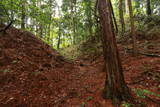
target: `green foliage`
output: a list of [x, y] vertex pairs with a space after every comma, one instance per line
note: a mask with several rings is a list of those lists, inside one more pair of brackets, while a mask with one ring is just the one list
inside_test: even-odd
[[145, 98], [145, 96], [143, 90], [139, 89], [132, 89], [136, 94], [137, 96], [141, 98]]
[[[18, 28], [21, 28], [21, 24], [24, 23], [25, 25], [25, 30], [28, 30], [32, 32], [37, 36], [55, 48], [57, 48], [59, 43], [60, 48], [66, 47], [69, 45], [77, 44], [78, 43], [82, 40], [86, 39], [95, 32], [95, 24], [92, 24], [95, 22], [94, 17], [94, 9], [95, 1], [86, 0], [78, 1], [78, 0], [73, 2], [69, 0], [62, 0], [62, 5], [61, 5], [57, 3], [61, 1], [53, 0], [1, 0], [0, 3], [0, 11], [1, 9], [0, 16], [0, 21], [4, 23], [9, 23], [10, 20], [15, 20], [14, 22], [14, 26]], [[22, 16], [24, 16], [24, 20], [22, 20]]]
[[146, 89], [140, 89], [134, 88], [132, 89], [136, 94], [137, 96], [141, 98], [145, 98], [146, 96], [145, 97], [146, 94], [151, 95], [158, 97], [160, 97], [160, 94], [155, 93]]
[[132, 104], [129, 103], [124, 101], [122, 104], [122, 107], [132, 107]]
[[71, 59], [72, 60], [77, 59], [80, 55], [81, 57], [82, 52], [81, 54], [81, 51], [79, 51], [78, 45], [74, 45], [67, 47], [63, 49], [60, 49], [59, 51], [61, 54], [62, 55], [67, 59]]
[[137, 18], [136, 20], [136, 24], [137, 28], [136, 30], [144, 34], [142, 35], [145, 37], [142, 37], [149, 40], [153, 40], [153, 39], [155, 40], [159, 38], [160, 36], [160, 29], [159, 31], [160, 27], [160, 16], [155, 15], [149, 16], [142, 15], [135, 17]]
[[155, 15], [149, 16], [139, 15], [141, 16], [137, 16], [137, 25], [140, 26], [144, 27], [145, 30], [147, 30], [151, 29], [156, 26], [160, 26], [160, 16]]
[[78, 44], [76, 45], [72, 45], [65, 48], [59, 50], [59, 51], [62, 55], [68, 59], [69, 59], [73, 60], [78, 58], [82, 56], [83, 56], [83, 58], [87, 57], [85, 58], [91, 57], [89, 58], [98, 56], [102, 53], [102, 49], [101, 44], [97, 38], [95, 37], [97, 36], [92, 36], [94, 37], [90, 37], [89, 39], [82, 41]]
[[[25, 30], [31, 31], [32, 32], [37, 36], [55, 48], [62, 48], [77, 44], [81, 42], [82, 41], [86, 40], [97, 33], [99, 28], [98, 28], [96, 19], [97, 17], [95, 14], [95, 6], [96, 0], [77, 0], [73, 1], [69, 0], [62, 0], [62, 5], [61, 5], [57, 3], [61, 0], [0, 0], [0, 22], [7, 23], [11, 22], [9, 21], [11, 20], [15, 20], [14, 22], [14, 26], [21, 29], [21, 25], [23, 21], [24, 21], [25, 25]], [[138, 17], [137, 25], [138, 29], [143, 30], [143, 28], [150, 29], [154, 27], [152, 26], [159, 25], [160, 21], [160, 17], [155, 15], [150, 16], [146, 17], [146, 7], [144, 4], [147, 2], [144, 0], [133, 0], [132, 2], [135, 19]], [[119, 2], [118, 0], [114, 0], [112, 1], [114, 12], [119, 26], [120, 28], [119, 17], [119, 10], [118, 6]], [[123, 9], [125, 17], [126, 29], [126, 31], [129, 31], [129, 25], [130, 21], [128, 15], [129, 14], [125, 12], [125, 3], [123, 0]], [[151, 2], [152, 11], [156, 10], [157, 12], [160, 2], [160, 0], [155, 0]], [[24, 11], [25, 16], [24, 20], [22, 20], [23, 13], [22, 10]]]
[[157, 25], [160, 26], [160, 16], [154, 15], [150, 16], [148, 16], [144, 18], [144, 24], [147, 24], [148, 28], [151, 28], [156, 25], [157, 27]]

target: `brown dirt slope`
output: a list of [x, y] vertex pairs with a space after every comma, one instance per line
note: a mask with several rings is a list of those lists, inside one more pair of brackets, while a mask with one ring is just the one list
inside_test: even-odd
[[[64, 58], [57, 52], [48, 45], [44, 43], [44, 42], [40, 40], [32, 34], [26, 31], [19, 30], [14, 28], [9, 28], [6, 33], [0, 33], [0, 107], [7, 106], [30, 106], [49, 105], [54, 105], [56, 96], [57, 95], [61, 93], [56, 93], [55, 89], [55, 87], [57, 91], [59, 87], [55, 85], [67, 77], [67, 72], [71, 72], [73, 68], [72, 64], [64, 60]], [[3, 26], [1, 24], [0, 28], [5, 26]]]

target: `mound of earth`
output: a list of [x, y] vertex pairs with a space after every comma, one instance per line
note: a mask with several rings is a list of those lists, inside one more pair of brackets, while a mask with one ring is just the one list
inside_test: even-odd
[[[54, 90], [58, 88], [57, 83], [60, 84], [59, 81], [63, 80], [67, 77], [67, 73], [73, 71], [74, 66], [70, 63], [66, 61], [65, 60], [62, 56], [48, 45], [46, 44], [31, 33], [26, 31], [19, 30], [15, 28], [11, 27], [6, 32], [0, 33], [0, 106], [24, 106], [22, 107], [29, 106], [36, 106], [49, 104], [53, 105], [55, 98], [56, 94]], [[0, 28], [1, 28], [5, 26], [1, 25]], [[32, 104], [30, 105], [27, 104]]]

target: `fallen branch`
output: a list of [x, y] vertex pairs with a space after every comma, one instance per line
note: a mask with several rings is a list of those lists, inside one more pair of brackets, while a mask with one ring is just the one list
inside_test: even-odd
[[151, 57], [160, 57], [160, 55], [154, 54], [143, 53], [139, 53], [139, 54]]
[[[138, 54], [150, 57], [160, 57], [160, 55], [156, 54], [152, 54], [146, 53], [138, 52]], [[131, 49], [125, 48], [126, 52], [132, 53], [132, 50]]]
[[0, 29], [0, 32], [6, 32], [7, 29], [12, 25], [13, 21], [12, 21], [4, 28]]
[[159, 105], [160, 105], [160, 102], [151, 98], [147, 96], [144, 97], [151, 101]]
[[145, 79], [140, 79], [142, 80], [138, 80], [127, 84], [130, 85], [137, 84], [143, 81], [145, 81]]

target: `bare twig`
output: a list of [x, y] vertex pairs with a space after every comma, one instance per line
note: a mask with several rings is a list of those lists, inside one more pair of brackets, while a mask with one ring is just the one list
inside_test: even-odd
[[4, 28], [0, 29], [0, 32], [4, 32], [12, 25], [13, 21], [12, 21]]
[[152, 54], [144, 53], [139, 53], [139, 54], [151, 57], [160, 57], [160, 55], [156, 54]]

